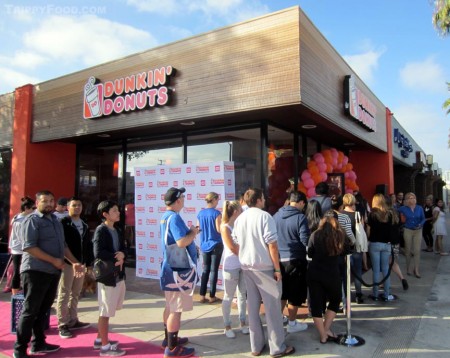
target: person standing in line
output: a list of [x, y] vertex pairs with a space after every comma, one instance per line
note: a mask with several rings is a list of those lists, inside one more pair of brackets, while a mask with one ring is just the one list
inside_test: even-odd
[[[356, 301], [358, 305], [364, 303], [362, 291], [362, 284], [359, 278], [361, 278], [363, 274], [363, 262], [366, 262], [365, 256], [367, 252], [361, 251], [360, 247], [356, 248], [357, 245], [355, 245], [355, 252], [352, 253], [350, 259], [351, 265], [356, 275], [354, 279], [354, 283], [356, 296]], [[351, 229], [354, 236], [356, 237], [356, 200], [353, 194], [347, 193], [343, 197], [343, 210], [339, 213], [347, 215], [350, 219], [351, 223]]]
[[115, 316], [116, 311], [122, 309], [124, 299], [126, 290], [125, 281], [125, 246], [122, 234], [115, 228], [115, 224], [120, 221], [120, 212], [117, 202], [106, 200], [99, 203], [96, 211], [103, 222], [95, 229], [93, 240], [93, 245], [94, 259], [99, 259], [106, 262], [110, 262], [114, 263], [114, 275], [110, 278], [98, 280], [98, 303], [99, 307], [98, 330], [97, 337], [94, 342], [93, 348], [100, 351], [99, 356], [122, 356], [127, 352], [118, 348], [119, 342], [109, 340], [109, 322], [110, 318]]
[[52, 213], [60, 220], [65, 217], [69, 216], [69, 214], [67, 208], [68, 199], [64, 197], [60, 197], [57, 202], [57, 204], [54, 212]]
[[342, 291], [342, 287], [340, 269], [340, 258], [345, 252], [345, 235], [338, 222], [334, 217], [333, 212], [329, 211], [324, 216], [319, 225], [318, 229], [312, 233], [308, 245], [308, 255], [311, 259], [308, 267], [307, 280], [309, 289], [311, 314], [316, 328], [320, 336], [320, 343], [337, 342], [338, 337], [333, 332], [331, 328], [333, 322], [339, 309]]
[[433, 208], [434, 210], [433, 201], [433, 197], [430, 195], [428, 195], [425, 200], [425, 204], [423, 207], [425, 219], [425, 222], [423, 226], [423, 237], [427, 248], [424, 250], [428, 252], [433, 252], [433, 237], [432, 233], [433, 225]]
[[25, 218], [29, 215], [35, 210], [36, 210], [35, 201], [29, 197], [25, 197], [21, 199], [21, 212], [15, 216], [13, 218], [11, 222], [12, 229], [9, 244], [9, 248], [11, 252], [12, 258], [12, 263], [14, 268], [14, 272], [12, 277], [11, 286], [12, 295], [15, 295], [19, 293], [21, 289], [21, 284], [20, 269], [22, 258], [23, 252], [22, 248], [24, 240], [22, 228], [22, 224]]
[[397, 192], [396, 197], [394, 202], [393, 200], [393, 207], [397, 210], [404, 205], [405, 205], [404, 200], [404, 193], [400, 191], [401, 192]]
[[[200, 231], [198, 227], [194, 226], [188, 228], [179, 214], [184, 207], [185, 197], [185, 188], [177, 188], [171, 187], [165, 194], [164, 199], [166, 207], [166, 211], [163, 215], [160, 221], [160, 228], [163, 251], [163, 256], [166, 257], [166, 250], [165, 236], [167, 230], [167, 244], [170, 245], [176, 244], [179, 248], [185, 248], [194, 264], [197, 265], [198, 252], [194, 241], [196, 236]], [[165, 337], [162, 343], [164, 350], [164, 358], [183, 358], [193, 356], [196, 349], [189, 347], [183, 347], [190, 341], [185, 337], [178, 337], [181, 324], [181, 316], [183, 312], [191, 311], [193, 308], [193, 297], [180, 291], [164, 291], [165, 297], [165, 308], [163, 313], [163, 317]], [[164, 262], [162, 264], [169, 264]]]
[[316, 196], [310, 198], [309, 201], [315, 200], [318, 201], [321, 206], [323, 216], [327, 211], [328, 211], [332, 209], [332, 202], [330, 197], [328, 197], [329, 193], [329, 187], [327, 183], [325, 182], [321, 182], [317, 184], [315, 188]]
[[[414, 274], [416, 278], [421, 278], [420, 271], [420, 256], [421, 250], [422, 230], [425, 219], [423, 208], [416, 204], [416, 194], [410, 192], [405, 195], [405, 204], [397, 209], [403, 219], [402, 218], [402, 223], [404, 223], [404, 231], [405, 253], [407, 274], [410, 275]], [[413, 272], [410, 271], [411, 267], [411, 258], [413, 255]]]
[[[79, 321], [78, 316], [78, 303], [84, 280], [84, 277], [75, 277], [70, 266], [66, 265], [62, 272], [58, 290], [57, 309], [59, 336], [62, 338], [70, 338], [73, 336], [71, 331], [88, 328], [91, 324]], [[69, 215], [61, 220], [63, 226], [65, 239], [67, 245], [76, 259], [86, 267], [91, 267], [93, 263], [93, 247], [92, 242], [89, 237], [89, 232], [88, 225], [82, 220], [80, 216], [82, 212], [82, 203], [78, 197], [73, 197], [68, 200], [68, 211]]]
[[[200, 295], [200, 303], [207, 303], [205, 302], [213, 303], [219, 300], [216, 295], [216, 289], [218, 277], [218, 271], [224, 247], [220, 234], [220, 227], [222, 215], [216, 208], [219, 201], [219, 193], [211, 192], [207, 194], [205, 199], [207, 206], [199, 212], [197, 218], [198, 220], [197, 225], [200, 229], [200, 247], [203, 257], [203, 269], [201, 278]], [[208, 280], [210, 281], [210, 300], [206, 299]]]
[[224, 334], [228, 338], [235, 338], [236, 335], [232, 329], [230, 315], [232, 302], [237, 288], [237, 304], [242, 334], [249, 334], [249, 330], [246, 324], [246, 286], [238, 256], [239, 250], [239, 246], [233, 242], [231, 235], [236, 218], [242, 213], [242, 208], [238, 201], [230, 201], [226, 200], [223, 205], [221, 229], [221, 234], [224, 245], [223, 276], [224, 282], [224, 297], [222, 303], [222, 310], [225, 328]]
[[13, 358], [20, 358], [29, 357], [27, 350], [28, 344], [33, 336], [31, 347], [31, 354], [56, 352], [61, 346], [47, 343], [44, 328], [48, 318], [47, 313], [55, 299], [61, 272], [65, 265], [64, 258], [68, 259], [72, 264], [76, 276], [83, 275], [85, 267], [77, 261], [65, 244], [64, 234], [62, 225], [53, 213], [55, 205], [54, 195], [50, 191], [44, 190], [36, 193], [36, 211], [25, 218], [22, 224], [24, 237], [22, 262], [20, 271], [23, 282], [24, 296], [23, 307], [17, 327], [17, 337], [14, 347]]
[[274, 216], [278, 235], [278, 247], [280, 259], [280, 266], [282, 277], [281, 313], [288, 302], [288, 318], [287, 333], [293, 333], [303, 331], [308, 328], [307, 324], [301, 323], [296, 320], [298, 309], [302, 304], [306, 302], [307, 294], [307, 285], [306, 281], [307, 265], [307, 247], [310, 234], [308, 223], [303, 211], [307, 203], [307, 199], [304, 193], [292, 191], [289, 195], [289, 204], [280, 208]]
[[[379, 283], [381, 278], [380, 272], [386, 279], [384, 282], [384, 293], [381, 298], [378, 293], [379, 285], [373, 285], [373, 292], [370, 298], [377, 302], [380, 298], [386, 301], [392, 301], [397, 298], [390, 293], [390, 285], [389, 266], [392, 249], [391, 245], [393, 232], [392, 227], [398, 223], [398, 219], [394, 212], [387, 207], [385, 196], [379, 193], [374, 195], [372, 202], [372, 209], [368, 219], [368, 229], [369, 251], [371, 259], [373, 274], [373, 283]], [[396, 238], [399, 235], [395, 234]]]
[[262, 190], [258, 188], [251, 188], [245, 194], [245, 200], [249, 208], [236, 219], [232, 235], [233, 239], [239, 246], [239, 257], [247, 288], [247, 302], [249, 322], [251, 351], [253, 356], [260, 356], [265, 347], [264, 332], [259, 313], [261, 302], [264, 302], [265, 314], [267, 325], [270, 354], [274, 357], [280, 357], [295, 353], [295, 347], [285, 345], [285, 336], [281, 311], [281, 273], [278, 252], [276, 223], [270, 214], [262, 210], [265, 206], [265, 198]]
[[447, 256], [450, 254], [444, 251], [443, 240], [444, 237], [447, 236], [445, 208], [444, 203], [442, 199], [438, 199], [436, 202], [436, 206], [433, 210], [433, 220], [434, 234], [436, 237], [436, 254], [440, 254], [442, 256]]

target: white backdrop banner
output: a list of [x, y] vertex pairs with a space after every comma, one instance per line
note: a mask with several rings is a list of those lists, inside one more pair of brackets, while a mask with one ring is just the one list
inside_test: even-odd
[[[224, 200], [235, 200], [234, 162], [210, 162], [208, 163], [186, 164], [166, 166], [142, 167], [135, 167], [135, 205], [136, 231], [136, 276], [141, 277], [159, 279], [160, 267], [162, 260], [162, 253], [160, 231], [159, 227], [160, 219], [166, 210], [164, 202], [164, 195], [170, 187], [185, 187], [185, 205], [180, 214], [188, 227], [196, 224], [198, 212], [206, 206], [205, 197], [210, 192], [215, 192], [219, 194], [219, 202], [217, 209], [221, 212]], [[222, 275], [220, 266], [219, 272], [218, 287], [222, 287]], [[201, 276], [202, 261], [200, 256], [198, 267]], [[200, 246], [200, 234], [196, 239], [196, 245]]]

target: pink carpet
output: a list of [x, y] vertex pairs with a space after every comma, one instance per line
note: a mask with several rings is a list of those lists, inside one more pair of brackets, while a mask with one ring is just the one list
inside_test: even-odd
[[[61, 350], [57, 352], [44, 355], [36, 355], [36, 357], [62, 358], [71, 357], [99, 357], [99, 352], [93, 350], [92, 346], [97, 334], [96, 328], [92, 327], [82, 330], [74, 331], [77, 335], [70, 339], [61, 339], [56, 328], [57, 326], [57, 320], [56, 316], [51, 316], [50, 323], [50, 329], [46, 331], [47, 338], [47, 342], [53, 344], [57, 344], [61, 346]], [[159, 358], [163, 356], [163, 350], [158, 346], [120, 334], [111, 333], [109, 336], [111, 340], [118, 340], [120, 343], [120, 348], [126, 351], [126, 357], [136, 358], [144, 356], [149, 357]], [[12, 357], [14, 343], [17, 335], [10, 333], [11, 309], [11, 304], [7, 302], [0, 302], [0, 351], [4, 354]]]

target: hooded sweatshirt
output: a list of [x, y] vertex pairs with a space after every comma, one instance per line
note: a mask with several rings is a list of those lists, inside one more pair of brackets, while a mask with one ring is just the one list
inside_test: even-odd
[[306, 262], [306, 257], [308, 241], [310, 234], [306, 217], [302, 213], [302, 212], [295, 207], [291, 206], [283, 206], [274, 216], [274, 218], [276, 223], [278, 235], [278, 248], [280, 257], [280, 261], [284, 262], [294, 260], [301, 260]]

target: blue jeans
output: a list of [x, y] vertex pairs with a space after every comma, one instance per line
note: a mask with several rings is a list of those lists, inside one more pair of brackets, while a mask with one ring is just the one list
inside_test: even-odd
[[356, 276], [362, 278], [362, 269], [363, 253], [359, 252], [356, 252], [351, 255], [351, 267], [352, 267], [355, 274], [354, 281], [355, 291], [357, 295], [361, 295], [362, 293], [362, 286], [361, 282]]
[[44, 332], [45, 324], [47, 320], [47, 312], [51, 307], [56, 296], [60, 275], [54, 275], [38, 271], [26, 271], [21, 274], [23, 282], [24, 296], [24, 302], [17, 328], [17, 339], [14, 348], [15, 352], [25, 353], [32, 336], [33, 336], [32, 345], [39, 346], [44, 344], [46, 337]]
[[203, 270], [201, 279], [200, 296], [205, 296], [206, 294], [208, 281], [210, 278], [210, 296], [211, 298], [215, 297], [216, 292], [216, 288], [218, 276], [218, 271], [224, 247], [222, 243], [218, 243], [213, 249], [212, 251], [203, 253]]
[[[380, 282], [381, 278], [380, 273], [383, 273], [383, 277], [387, 277], [389, 270], [389, 262], [391, 254], [391, 244], [384, 243], [380, 242], [370, 242], [369, 247], [369, 252], [372, 264], [373, 278], [374, 283]], [[384, 297], [387, 298], [390, 293], [390, 276], [384, 281]], [[373, 286], [373, 295], [378, 298], [378, 285]]]

